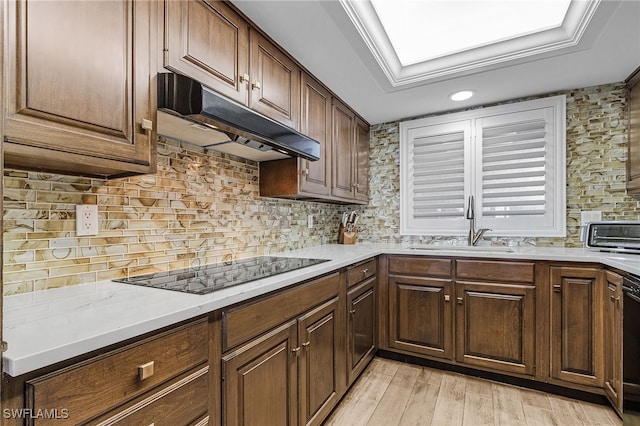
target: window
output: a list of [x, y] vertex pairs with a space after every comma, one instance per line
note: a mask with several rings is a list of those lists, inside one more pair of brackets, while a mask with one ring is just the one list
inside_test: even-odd
[[547, 98], [440, 116], [401, 122], [400, 127], [400, 186], [401, 194], [400, 231], [402, 235], [467, 235], [469, 222], [464, 218], [470, 195], [475, 198], [476, 226], [493, 229], [490, 235], [527, 237], [552, 236], [565, 236], [565, 96]]

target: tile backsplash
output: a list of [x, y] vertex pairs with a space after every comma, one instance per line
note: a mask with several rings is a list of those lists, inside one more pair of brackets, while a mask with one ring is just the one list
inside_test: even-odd
[[[103, 180], [5, 169], [4, 187], [4, 294], [13, 294], [214, 262], [336, 242], [337, 224], [345, 206], [259, 197], [257, 163], [169, 140], [159, 140], [157, 174], [110, 180]], [[602, 210], [604, 220], [639, 220], [640, 197], [627, 195], [625, 190], [626, 128], [624, 83], [618, 83], [564, 92], [567, 96], [567, 238], [518, 240], [540, 246], [580, 246], [579, 235], [580, 210]], [[368, 206], [357, 208], [362, 214], [359, 240], [378, 242], [400, 242], [419, 238], [399, 236], [399, 144], [398, 121], [371, 126], [370, 201]], [[99, 236], [78, 238], [75, 233], [75, 204], [97, 204], [99, 212]], [[314, 214], [314, 228], [307, 228], [307, 214]]]
[[[5, 170], [4, 185], [4, 294], [12, 294], [165, 270], [176, 269], [235, 258], [255, 256], [331, 242], [335, 242], [341, 207], [329, 204], [283, 200], [259, 197], [259, 172], [257, 163], [174, 141], [161, 139], [158, 148], [158, 170], [157, 174], [107, 180], [12, 170]], [[75, 231], [75, 204], [98, 204], [99, 236], [77, 237]], [[308, 213], [314, 216], [314, 228], [308, 228]]]

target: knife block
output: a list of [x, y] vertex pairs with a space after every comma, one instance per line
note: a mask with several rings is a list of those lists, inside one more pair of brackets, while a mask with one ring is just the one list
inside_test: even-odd
[[355, 229], [351, 232], [348, 232], [342, 224], [340, 224], [338, 234], [338, 244], [355, 244], [357, 233], [357, 228], [353, 228]]

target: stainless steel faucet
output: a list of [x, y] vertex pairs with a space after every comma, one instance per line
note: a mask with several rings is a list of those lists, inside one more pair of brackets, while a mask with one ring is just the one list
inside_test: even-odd
[[470, 227], [468, 237], [468, 246], [476, 246], [478, 242], [487, 231], [491, 231], [491, 229], [486, 228], [482, 228], [476, 231], [475, 228], [475, 215], [474, 206], [475, 202], [474, 200], [474, 196], [469, 196], [469, 202], [465, 217], [470, 221]]

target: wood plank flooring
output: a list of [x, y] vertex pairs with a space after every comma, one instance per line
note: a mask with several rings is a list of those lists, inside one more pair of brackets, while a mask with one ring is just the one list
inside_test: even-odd
[[376, 357], [327, 420], [325, 426], [349, 426], [353, 425], [386, 426], [400, 425], [467, 426], [497, 425], [520, 426], [538, 426], [553, 425], [564, 426], [597, 425], [622, 426], [622, 422], [611, 408], [586, 402], [450, 372], [408, 364]]

